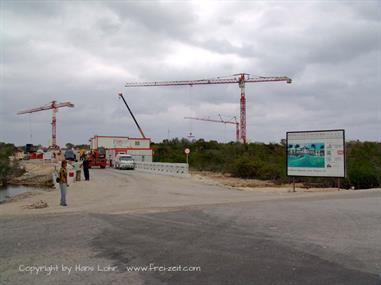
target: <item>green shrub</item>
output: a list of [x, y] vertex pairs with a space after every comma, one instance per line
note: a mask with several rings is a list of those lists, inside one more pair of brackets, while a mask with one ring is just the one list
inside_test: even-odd
[[[201, 139], [196, 141], [191, 142], [185, 139], [175, 139], [171, 140], [165, 140], [161, 143], [152, 145], [154, 152], [154, 161], [161, 162], [185, 162], [184, 148], [190, 148], [191, 152], [189, 157], [190, 169], [231, 173], [235, 177], [271, 180], [279, 183], [291, 181], [286, 175], [285, 148], [284, 144], [269, 143], [271, 144], [257, 143], [243, 144], [235, 142], [225, 143], [219, 143], [215, 141], [205, 141]], [[353, 186], [357, 188], [363, 188], [380, 187], [381, 183], [381, 143], [377, 142], [360, 142], [349, 142], [346, 144], [347, 156], [347, 177], [342, 180], [342, 186], [348, 188]], [[323, 187], [331, 187], [336, 185], [336, 179], [328, 178], [298, 177], [296, 181]]]
[[255, 178], [259, 179], [260, 172], [263, 167], [263, 163], [259, 161], [248, 159], [250, 158], [244, 157], [242, 157], [237, 159], [232, 163], [230, 171], [232, 175], [236, 177], [249, 178]]
[[353, 186], [358, 189], [363, 189], [376, 187], [380, 186], [380, 175], [377, 175], [374, 168], [373, 168], [368, 165], [359, 165], [355, 167], [353, 165], [348, 171], [348, 179], [350, 186]]
[[11, 165], [10, 161], [9, 160], [9, 156], [12, 156], [16, 150], [16, 147], [12, 144], [11, 144], [0, 142], [0, 180], [1, 184], [5, 183], [9, 175], [13, 174], [12, 173], [15, 169], [15, 165]]

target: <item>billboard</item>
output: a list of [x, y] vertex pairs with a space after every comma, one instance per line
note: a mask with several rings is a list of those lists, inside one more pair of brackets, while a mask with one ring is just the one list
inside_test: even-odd
[[286, 139], [286, 150], [287, 176], [304, 176], [327, 177], [345, 177], [345, 130], [325, 130], [323, 131], [307, 131], [287, 132]]

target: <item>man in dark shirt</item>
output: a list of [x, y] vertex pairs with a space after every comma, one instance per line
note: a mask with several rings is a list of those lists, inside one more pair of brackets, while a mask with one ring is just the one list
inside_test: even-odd
[[83, 161], [83, 170], [86, 182], [87, 181], [89, 181], [89, 161], [86, 156]]

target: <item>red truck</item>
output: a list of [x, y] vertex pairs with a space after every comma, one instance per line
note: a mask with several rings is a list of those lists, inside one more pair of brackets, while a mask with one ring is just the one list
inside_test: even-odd
[[101, 168], [105, 168], [107, 164], [106, 156], [106, 152], [104, 148], [102, 147], [97, 148], [99, 149], [93, 150], [88, 154], [89, 166], [91, 168], [97, 166], [98, 166]]

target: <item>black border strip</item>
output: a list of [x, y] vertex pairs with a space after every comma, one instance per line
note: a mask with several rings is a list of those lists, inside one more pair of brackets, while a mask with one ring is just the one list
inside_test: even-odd
[[[345, 130], [343, 129], [333, 129], [331, 130], [321, 130], [301, 131], [292, 131], [286, 132], [286, 144], [285, 148], [286, 162], [286, 176], [289, 177], [308, 177], [327, 178], [345, 178], [347, 174], [346, 163], [346, 153], [345, 134]], [[344, 176], [317, 176], [299, 175], [289, 175], [288, 172], [288, 134], [291, 133], [305, 133], [324, 132], [334, 132], [337, 131], [342, 131], [343, 133], [343, 141], [344, 161]]]

